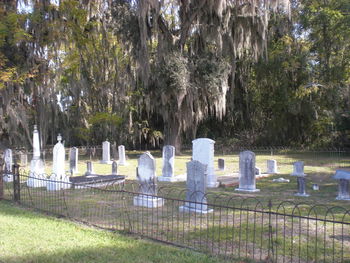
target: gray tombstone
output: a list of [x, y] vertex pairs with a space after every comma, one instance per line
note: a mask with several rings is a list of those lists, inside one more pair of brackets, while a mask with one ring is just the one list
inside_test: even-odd
[[192, 160], [196, 160], [202, 163], [207, 165], [207, 187], [216, 187], [220, 184], [217, 181], [217, 177], [214, 172], [214, 147], [215, 141], [207, 138], [199, 138], [192, 141]]
[[125, 146], [124, 145], [120, 145], [119, 147], [118, 145], [118, 152], [119, 162], [118, 164], [122, 166], [125, 166], [126, 164], [125, 148]]
[[337, 180], [338, 180], [338, 195], [336, 199], [339, 200], [350, 200], [349, 184], [350, 178], [350, 171], [348, 170], [336, 170], [336, 172], [333, 178]]
[[117, 175], [118, 164], [117, 163], [115, 160], [113, 160], [112, 165], [112, 175]]
[[4, 159], [5, 167], [5, 171], [3, 179], [6, 182], [12, 182], [13, 180], [12, 168], [13, 162], [12, 150], [10, 149], [6, 149], [4, 152]]
[[70, 170], [72, 174], [74, 174], [78, 173], [78, 148], [76, 147], [72, 147], [70, 150], [70, 155], [69, 153], [70, 159]]
[[304, 162], [302, 161], [298, 161], [293, 164], [293, 173], [290, 175], [295, 176], [306, 176], [306, 174], [304, 172]]
[[175, 178], [174, 173], [174, 167], [175, 151], [175, 147], [170, 145], [166, 145], [163, 147], [162, 154], [163, 165], [162, 170], [162, 176], [158, 177], [159, 182], [160, 181], [164, 181], [171, 182], [177, 181], [177, 178]]
[[277, 161], [275, 160], [267, 160], [267, 174], [276, 174], [278, 173], [277, 168]]
[[87, 170], [85, 174], [87, 176], [89, 176], [93, 174], [94, 173], [93, 170], [93, 165], [91, 161], [88, 161], [86, 162], [87, 166]]
[[209, 209], [207, 203], [206, 197], [207, 179], [207, 169], [206, 165], [199, 162], [199, 161], [194, 160], [186, 164], [187, 168], [187, 180], [186, 187], [187, 185], [186, 197], [186, 201], [184, 205], [179, 207], [180, 212], [193, 212], [205, 214], [213, 212], [213, 209]]
[[102, 160], [99, 162], [102, 164], [110, 164], [113, 162], [110, 159], [110, 142], [106, 141], [105, 140], [102, 144]]
[[156, 167], [155, 160], [149, 152], [145, 152], [147, 153], [142, 154], [138, 160], [137, 177], [139, 182], [140, 190], [139, 188], [140, 195], [134, 197], [134, 201], [133, 202], [135, 206], [141, 206], [151, 208], [164, 206], [164, 199], [157, 197], [156, 171]]
[[221, 158], [219, 158], [218, 161], [218, 168], [220, 171], [224, 171], [225, 169], [225, 160]]
[[239, 158], [239, 188], [234, 189], [237, 191], [252, 192], [257, 192], [261, 190], [257, 189], [256, 188], [256, 178], [255, 155], [253, 152], [249, 151], [245, 151], [240, 153]]
[[310, 195], [306, 193], [306, 178], [302, 176], [298, 176], [297, 179], [298, 192], [294, 195], [296, 196], [307, 197]]
[[306, 193], [306, 175], [304, 172], [304, 162], [300, 161], [293, 163], [293, 174], [292, 172], [291, 176], [296, 176], [297, 178], [297, 182], [298, 192], [294, 195], [296, 196], [307, 197], [310, 195]]

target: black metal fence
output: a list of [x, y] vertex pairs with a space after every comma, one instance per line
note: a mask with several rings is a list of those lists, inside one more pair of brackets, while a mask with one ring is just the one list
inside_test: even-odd
[[173, 187], [165, 187], [158, 189], [158, 196], [148, 195], [141, 195], [147, 198], [162, 198], [164, 205], [157, 207], [134, 206], [135, 197], [140, 197], [137, 184], [129, 183], [115, 185], [111, 184], [103, 188], [88, 187], [80, 189], [68, 189], [57, 191], [48, 191], [45, 187], [33, 188], [27, 186], [28, 175], [15, 166], [13, 182], [4, 182], [4, 188], [3, 199], [13, 200], [22, 205], [32, 207], [47, 212], [103, 228], [124, 231], [160, 241], [193, 249], [231, 259], [252, 260], [267, 262], [350, 262], [350, 211], [342, 207], [327, 207], [323, 205], [309, 205], [304, 203], [282, 202], [262, 202], [254, 198], [241, 198], [224, 195], [206, 194], [206, 203], [198, 203], [198, 205], [208, 206], [210, 213], [181, 212], [179, 207], [186, 205], [185, 190], [177, 189]]

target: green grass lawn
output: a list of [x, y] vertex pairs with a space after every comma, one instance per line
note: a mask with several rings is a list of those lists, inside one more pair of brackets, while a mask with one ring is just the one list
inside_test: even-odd
[[[207, 215], [193, 215], [180, 213], [178, 207], [184, 203], [176, 200], [185, 198], [185, 182], [170, 183], [159, 182], [159, 195], [167, 199], [164, 206], [155, 210], [142, 208], [133, 206], [133, 194], [113, 190], [113, 186], [105, 190], [95, 189], [70, 189], [63, 191], [51, 192], [44, 189], [29, 188], [22, 184], [21, 193], [21, 203], [26, 206], [31, 206], [46, 211], [69, 216], [77, 220], [111, 229], [123, 229], [156, 239], [196, 248], [209, 253], [236, 257], [245, 256], [257, 259], [261, 256], [251, 247], [261, 248], [262, 259], [266, 257], [269, 231], [267, 227], [267, 215], [260, 213], [242, 212], [241, 206], [267, 211], [269, 201], [272, 201], [271, 211], [289, 214], [289, 216], [272, 216], [271, 234], [276, 236], [273, 241], [274, 247], [279, 256], [287, 257], [297, 252], [300, 259], [314, 259], [316, 254], [324, 252], [330, 257], [334, 254], [337, 258], [342, 252], [342, 247], [350, 247], [348, 234], [342, 234], [343, 226], [348, 230], [348, 225], [316, 223], [315, 218], [320, 218], [349, 222], [349, 215], [345, 215], [345, 211], [350, 208], [350, 202], [336, 200], [337, 192], [337, 182], [332, 177], [338, 167], [350, 167], [350, 156], [331, 156], [327, 153], [279, 153], [272, 156], [265, 152], [257, 152], [255, 165], [261, 168], [262, 172], [266, 171], [266, 159], [277, 159], [279, 174], [257, 179], [257, 187], [261, 192], [247, 193], [234, 191], [235, 186], [223, 188], [208, 188], [207, 200], [209, 204], [222, 205], [232, 207], [227, 210], [214, 206], [214, 213]], [[135, 174], [138, 156], [143, 152], [129, 151], [127, 165], [118, 167], [118, 174], [127, 176], [128, 182], [125, 186], [125, 190], [134, 192], [138, 190]], [[294, 161], [304, 160], [307, 177], [307, 191], [311, 196], [307, 198], [294, 196], [297, 189], [296, 178], [291, 176]], [[143, 258], [139, 248], [146, 246], [144, 241], [138, 243], [134, 240], [129, 241], [123, 236], [123, 242], [135, 247], [135, 258], [130, 261], [121, 260], [118, 262], [164, 262], [167, 257], [151, 252], [152, 258], [148, 260], [148, 254]], [[215, 167], [217, 158], [224, 158], [226, 162], [226, 171], [216, 171], [217, 176], [237, 174], [239, 161], [237, 154], [215, 155]], [[186, 164], [191, 158], [191, 153], [187, 152], [175, 157], [175, 175], [186, 173]], [[79, 255], [88, 251], [89, 244], [84, 245], [88, 240], [75, 242], [85, 247], [76, 247], [75, 243], [68, 243], [66, 251], [75, 250], [67, 256], [70, 260], [76, 249]], [[100, 164], [98, 158], [93, 160], [95, 174], [110, 174], [111, 165]], [[116, 254], [122, 251], [130, 251], [130, 248], [113, 250], [109, 242], [98, 246], [104, 251], [114, 250], [112, 254], [105, 262], [113, 262]], [[161, 176], [162, 162], [160, 150], [151, 152], [156, 160], [157, 176]], [[79, 175], [84, 174], [86, 167], [84, 156], [79, 157]], [[42, 255], [66, 255], [60, 249], [54, 252], [49, 249]], [[279, 177], [290, 179], [290, 183], [282, 183], [272, 182], [272, 179]], [[39, 254], [42, 242], [41, 238], [38, 244], [30, 255]], [[321, 190], [313, 191], [311, 186], [315, 183], [319, 184]], [[146, 251], [155, 251], [154, 247], [160, 246], [152, 243]], [[121, 242], [117, 235], [102, 232], [110, 238], [117, 238]], [[297, 219], [298, 215], [309, 216], [314, 219]], [[46, 160], [46, 170], [50, 171], [52, 163]], [[5, 190], [6, 198], [12, 198], [11, 191]], [[344, 258], [349, 259], [348, 249], [344, 249]], [[164, 251], [178, 251], [178, 250], [165, 247]], [[103, 262], [104, 259], [94, 259], [90, 262]], [[11, 188], [12, 184], [6, 184], [6, 189]], [[95, 251], [97, 246], [92, 246], [91, 251]], [[331, 210], [327, 209], [331, 206], [338, 206]], [[86, 252], [91, 257], [96, 254]], [[187, 259], [182, 259], [178, 262], [186, 262]], [[200, 262], [189, 259], [188, 262]], [[296, 208], [296, 203], [303, 203]], [[169, 262], [177, 262], [170, 258]], [[65, 167], [68, 171], [68, 161]], [[2, 225], [0, 216], [0, 230]], [[59, 230], [55, 232], [66, 232]], [[284, 201], [283, 205], [278, 205]]]
[[169, 246], [149, 241], [137, 239], [111, 232], [88, 227], [63, 220], [40, 214], [14, 206], [6, 201], [0, 203], [0, 262], [9, 263], [14, 262], [18, 263], [23, 262], [76, 262], [82, 262], [86, 263], [91, 262], [138, 262], [142, 263], [153, 262], [205, 262], [209, 263], [222, 262], [226, 261], [188, 250]]

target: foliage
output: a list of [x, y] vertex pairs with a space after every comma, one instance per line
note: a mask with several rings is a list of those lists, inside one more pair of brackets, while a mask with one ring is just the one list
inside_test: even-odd
[[[8, 146], [30, 146], [32, 125], [38, 124], [43, 144], [54, 143], [58, 132], [63, 134], [68, 145], [99, 144], [107, 138], [131, 147], [142, 148], [158, 147], [162, 144], [173, 144], [179, 152], [182, 144], [200, 136], [207, 136], [240, 144], [268, 145], [333, 146], [350, 145], [350, 15], [350, 7], [347, 0], [304, 0], [294, 1], [278, 0], [261, 2], [257, 1], [217, 1], [207, 0], [165, 1], [89, 0], [85, 1], [67, 0], [55, 3], [45, 0], [30, 1], [5, 1], [0, 4], [0, 139]], [[19, 4], [29, 7], [20, 13]]]

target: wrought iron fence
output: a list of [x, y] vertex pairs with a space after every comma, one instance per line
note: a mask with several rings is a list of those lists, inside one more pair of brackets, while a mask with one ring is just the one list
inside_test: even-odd
[[62, 216], [102, 228], [124, 231], [160, 241], [201, 251], [231, 259], [252, 260], [268, 262], [350, 262], [350, 210], [342, 207], [329, 207], [322, 205], [311, 205], [302, 203], [267, 201], [262, 202], [254, 198], [241, 198], [225, 195], [205, 194], [206, 202], [198, 202], [197, 206], [208, 206], [210, 212], [206, 213], [183, 212], [178, 208], [186, 204], [185, 195], [185, 189], [179, 189], [169, 186], [158, 189], [157, 196], [142, 194], [143, 197], [156, 198], [161, 198], [165, 201], [163, 206], [150, 208], [134, 205], [134, 198], [141, 195], [138, 191], [138, 185], [131, 183], [107, 185], [103, 188], [88, 187], [77, 189], [70, 188], [58, 191], [48, 191], [43, 187], [33, 188], [27, 186], [28, 175], [23, 171], [19, 171], [18, 166], [14, 170], [14, 182], [4, 182], [4, 189], [3, 198], [15, 201], [22, 205], [31, 207], [60, 216]]

